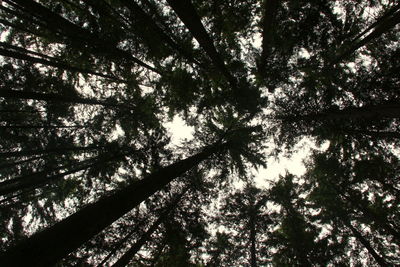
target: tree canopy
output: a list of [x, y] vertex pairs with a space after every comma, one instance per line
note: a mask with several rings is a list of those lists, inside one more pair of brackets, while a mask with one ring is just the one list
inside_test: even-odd
[[[400, 4], [391, 0], [342, 0], [330, 1], [246, 0], [240, 1], [156, 0], [2, 0], [0, 7], [0, 266], [320, 266], [400, 266], [400, 198]], [[304, 157], [305, 173], [283, 173], [271, 180], [259, 175], [272, 171], [266, 163], [272, 159], [291, 158], [302, 139], [314, 145]], [[192, 136], [178, 143], [172, 141], [174, 132], [166, 125], [178, 117], [194, 131]]]

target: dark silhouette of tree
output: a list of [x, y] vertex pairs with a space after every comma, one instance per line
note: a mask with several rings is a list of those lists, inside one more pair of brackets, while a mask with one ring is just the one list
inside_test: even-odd
[[[145, 266], [343, 266], [399, 266], [399, 195], [400, 95], [399, 4], [395, 1], [342, 1], [232, 0], [219, 1], [169, 0], [165, 1], [145, 0], [2, 0], [0, 4], [0, 187], [0, 262], [6, 266], [79, 266], [107, 264]], [[311, 151], [305, 160], [305, 175], [287, 174], [256, 184], [255, 172], [261, 167], [269, 171], [267, 164], [272, 158], [290, 157], [304, 143]], [[173, 135], [181, 131], [167, 123], [180, 119], [191, 129], [193, 136], [178, 143]], [[185, 188], [190, 188], [177, 203], [173, 199]]]

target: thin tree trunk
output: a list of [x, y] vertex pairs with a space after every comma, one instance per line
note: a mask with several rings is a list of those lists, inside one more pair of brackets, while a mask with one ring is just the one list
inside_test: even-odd
[[43, 158], [43, 156], [37, 156], [35, 157], [19, 161], [17, 161], [12, 163], [0, 164], [0, 170], [3, 169], [9, 168], [13, 168], [21, 164], [32, 161]]
[[354, 236], [368, 251], [373, 257], [375, 260], [381, 267], [385, 267], [389, 266], [387, 262], [374, 250], [370, 244], [362, 235], [362, 234], [357, 231], [351, 224], [351, 223], [346, 221], [342, 219], [343, 223], [350, 229]]
[[25, 12], [27, 11], [42, 20], [45, 21], [47, 26], [55, 32], [59, 31], [63, 33], [71, 40], [75, 42], [78, 47], [84, 42], [94, 49], [91, 50], [101, 54], [107, 54], [120, 60], [129, 60], [143, 67], [159, 74], [161, 74], [161, 72], [153, 67], [134, 57], [128, 52], [115, 47], [109, 40], [103, 40], [98, 38], [89, 31], [78, 26], [55, 13], [46, 7], [32, 0], [11, 0], [26, 9]]
[[200, 18], [195, 9], [189, 0], [166, 0], [191, 33], [199, 43], [200, 45], [211, 59], [213, 63], [217, 68], [225, 77], [233, 88], [237, 88], [237, 84], [236, 80], [228, 70], [226, 67], [224, 62], [214, 46], [213, 41], [208, 34], [205, 29], [202, 23]]
[[169, 35], [156, 24], [153, 20], [138, 4], [133, 1], [127, 0], [121, 0], [131, 11], [138, 25], [142, 25], [148, 27], [148, 29], [156, 34], [160, 39], [160, 41], [166, 44], [177, 51], [182, 55], [186, 57], [189, 61], [201, 65], [190, 53], [183, 48], [178, 45]]
[[27, 99], [44, 101], [49, 102], [54, 102], [82, 104], [95, 105], [99, 105], [107, 107], [124, 107], [124, 106], [117, 104], [108, 103], [104, 101], [95, 100], [95, 99], [76, 97], [64, 96], [62, 95], [49, 93], [45, 94], [35, 92], [16, 90], [0, 90], [0, 97], [16, 99]]
[[274, 31], [275, 23], [275, 19], [279, 0], [264, 0], [264, 9], [263, 26], [262, 39], [262, 51], [260, 59], [258, 69], [260, 74], [263, 75], [265, 74], [265, 67], [267, 58], [271, 52], [272, 46], [272, 40], [273, 40], [272, 36]]
[[123, 254], [118, 260], [118, 261], [113, 264], [112, 267], [122, 267], [127, 266], [133, 257], [150, 238], [153, 233], [157, 230], [159, 226], [167, 217], [170, 213], [176, 206], [181, 199], [183, 195], [187, 192], [188, 188], [186, 188], [183, 192], [178, 195], [166, 208], [163, 212], [158, 218], [141, 237], [141, 238], [134, 243], [130, 248], [130, 249]]
[[399, 132], [387, 131], [378, 131], [360, 130], [345, 130], [345, 132], [352, 134], [368, 136], [378, 139], [391, 140], [400, 139], [400, 134]]
[[138, 224], [122, 239], [117, 243], [114, 247], [107, 255], [97, 266], [98, 267], [102, 267], [122, 246], [133, 234], [139, 230], [141, 224]]
[[253, 211], [250, 215], [249, 223], [250, 231], [250, 263], [251, 267], [257, 267], [256, 250], [256, 236], [255, 221], [255, 217]]
[[373, 23], [358, 35], [353, 39], [355, 41], [359, 39], [373, 29], [386, 20], [393, 16], [393, 15], [396, 11], [400, 9], [400, 5], [398, 4], [385, 13], [382, 17], [379, 18]]
[[98, 76], [115, 81], [125, 83], [126, 81], [118, 79], [118, 78], [89, 70], [76, 67], [68, 65], [68, 64], [58, 61], [52, 61], [42, 58], [35, 57], [24, 54], [18, 52], [5, 49], [0, 47], [0, 55], [13, 58], [31, 62], [34, 63], [38, 63], [54, 67], [73, 72], [83, 73], [90, 74]]
[[[89, 168], [95, 166], [102, 165], [120, 158], [130, 153], [124, 153], [122, 154], [109, 156], [109, 157], [97, 159], [98, 158], [92, 158], [79, 163], [75, 166], [77, 164], [72, 164], [65, 166], [61, 166], [48, 170], [41, 171], [36, 173], [19, 177], [4, 181], [0, 183], [0, 196], [3, 195], [13, 193], [22, 190], [37, 188], [46, 184], [53, 183], [61, 179], [66, 176]], [[51, 174], [61, 169], [68, 169], [61, 173]]]
[[79, 129], [86, 128], [89, 126], [84, 126], [80, 125], [74, 126], [56, 125], [7, 125], [3, 126], [0, 126], [0, 129]]
[[90, 146], [82, 147], [84, 146], [80, 147], [58, 147], [42, 149], [28, 150], [17, 151], [11, 152], [0, 152], [0, 158], [9, 157], [23, 157], [42, 154], [47, 154], [52, 153], [59, 154], [71, 152], [83, 151], [87, 151], [106, 148], [106, 146]]
[[334, 63], [337, 63], [341, 61], [345, 58], [349, 56], [357, 50], [367, 44], [374, 39], [378, 38], [385, 33], [393, 29], [400, 21], [400, 15], [399, 6], [396, 6], [395, 9], [396, 12], [391, 13], [390, 16], [384, 15], [382, 20], [379, 20], [379, 22], [374, 24], [373, 30], [368, 35], [361, 39], [360, 40], [361, 36], [357, 36], [357, 39], [353, 40], [349, 48], [347, 49], [340, 55], [335, 59]]
[[346, 195], [338, 190], [336, 190], [342, 197], [354, 207], [360, 211], [366, 217], [372, 222], [374, 222], [383, 229], [385, 230], [385, 232], [393, 236], [395, 240], [397, 240], [398, 244], [400, 244], [400, 234], [394, 229], [392, 225], [383, 218], [374, 214], [370, 211], [363, 204], [356, 201], [351, 197], [346, 196]]
[[53, 265], [80, 246], [92, 237], [146, 199], [178, 177], [212, 155], [229, 147], [230, 143], [219, 144], [217, 143], [207, 147], [201, 152], [192, 156], [163, 168], [141, 180], [137, 181], [113, 194], [102, 198], [96, 202], [88, 205], [77, 212], [48, 228], [34, 235], [15, 246], [7, 250], [0, 258], [0, 265], [5, 266], [46, 266]]

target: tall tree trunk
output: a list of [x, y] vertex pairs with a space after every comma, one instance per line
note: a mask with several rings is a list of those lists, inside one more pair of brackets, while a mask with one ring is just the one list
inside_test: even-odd
[[376, 139], [391, 140], [393, 140], [400, 139], [400, 132], [388, 131], [380, 131], [360, 130], [345, 130], [345, 132], [347, 132], [351, 134], [365, 136], [369, 136]]
[[30, 13], [31, 13], [45, 22], [47, 26], [55, 32], [61, 32], [65, 34], [69, 40], [74, 41], [78, 47], [84, 42], [94, 49], [91, 50], [99, 54], [107, 54], [112, 57], [119, 60], [129, 60], [143, 67], [159, 74], [161, 74], [161, 72], [153, 67], [134, 57], [128, 52], [118, 48], [108, 40], [104, 40], [100, 39], [89, 31], [78, 26], [55, 13], [46, 7], [32, 0], [5, 0], [8, 2], [14, 2], [16, 3]]
[[338, 190], [337, 191], [342, 197], [355, 208], [359, 210], [362, 214], [372, 222], [373, 222], [380, 227], [385, 230], [385, 232], [393, 236], [399, 245], [400, 243], [400, 235], [390, 223], [386, 220], [380, 216], [375, 214], [369, 210], [368, 209], [365, 205], [357, 201], [353, 198], [346, 195], [342, 192]]
[[[53, 169], [47, 170], [42, 171], [28, 175], [4, 181], [0, 183], [0, 196], [3, 195], [13, 193], [21, 190], [37, 188], [46, 184], [53, 183], [61, 179], [66, 176], [95, 166], [99, 166], [118, 159], [130, 153], [122, 153], [124, 154], [114, 155], [96, 160], [96, 158], [89, 159], [79, 163], [75, 167], [75, 164], [71, 164], [66, 166], [60, 166]], [[53, 174], [55, 172], [62, 169], [67, 169], [65, 172]]]
[[97, 150], [106, 148], [106, 146], [96, 146], [92, 145], [90, 146], [85, 146], [87, 147], [82, 146], [72, 147], [73, 146], [65, 147], [57, 147], [41, 149], [30, 150], [26, 150], [9, 152], [0, 152], [0, 158], [15, 157], [23, 157], [35, 155], [54, 153], [57, 154], [62, 154], [70, 152], [76, 152], [80, 151], [80, 152], [93, 150]]
[[[57, 60], [53, 58], [53, 60], [44, 59], [44, 58], [35, 57], [31, 56], [26, 53], [21, 53], [19, 52], [6, 49], [0, 47], [0, 55], [13, 58], [31, 62], [34, 63], [38, 63], [54, 67], [73, 72], [83, 73], [95, 75], [101, 77], [115, 81], [122, 82], [126, 82], [126, 81], [118, 79], [118, 78], [100, 73], [90, 70], [71, 66], [63, 62]], [[27, 50], [27, 52], [31, 52], [29, 51]]]
[[390, 266], [373, 248], [370, 244], [362, 235], [362, 234], [357, 231], [351, 224], [351, 223], [343, 219], [342, 218], [343, 223], [350, 229], [354, 236], [368, 251], [373, 257], [378, 264], [382, 267], [385, 267]]
[[94, 99], [87, 98], [83, 98], [76, 96], [70, 97], [72, 96], [67, 96], [56, 94], [48, 93], [46, 94], [34, 92], [17, 90], [0, 90], [0, 97], [16, 99], [26, 99], [39, 100], [49, 102], [73, 103], [78, 104], [99, 105], [107, 107], [120, 107], [122, 108], [126, 106], [110, 103]]
[[251, 267], [257, 267], [256, 250], [256, 237], [255, 220], [255, 216], [254, 212], [255, 211], [251, 212], [249, 220], [250, 236], [250, 263]]
[[[388, 14], [383, 15], [383, 17], [373, 24], [374, 26], [367, 29], [372, 30], [369, 34], [362, 39], [359, 39], [363, 36], [359, 35], [352, 42], [349, 48], [345, 49], [346, 50], [335, 59], [334, 63], [337, 63], [341, 61], [345, 58], [349, 56], [357, 50], [367, 44], [374, 39], [379, 37], [385, 33], [393, 29], [400, 21], [400, 13], [399, 9], [400, 5], [398, 5], [393, 8], [393, 12], [389, 12]], [[364, 34], [369, 31], [363, 31]]]
[[176, 206], [181, 199], [183, 195], [187, 192], [188, 188], [186, 188], [169, 204], [158, 218], [141, 237], [141, 238], [134, 243], [130, 248], [130, 249], [123, 254], [118, 260], [118, 261], [113, 264], [112, 267], [122, 267], [127, 266], [133, 257], [150, 238], [152, 234], [156, 231], [160, 224], [167, 218], [170, 213]]
[[177, 44], [168, 34], [157, 25], [154, 21], [138, 4], [133, 1], [127, 0], [121, 0], [131, 11], [133, 16], [137, 22], [137, 25], [142, 25], [159, 37], [160, 41], [166, 44], [170, 47], [178, 52], [191, 62], [201, 65], [193, 56], [192, 54], [182, 47]]
[[96, 202], [88, 205], [77, 212], [52, 226], [44, 230], [33, 235], [19, 244], [9, 249], [0, 256], [0, 265], [5, 266], [46, 266], [53, 265], [80, 246], [92, 237], [146, 199], [178, 177], [215, 153], [220, 152], [229, 147], [230, 143], [217, 143], [206, 147], [202, 152], [192, 156], [163, 168], [141, 180], [137, 181], [113, 194], [102, 198]]
[[38, 156], [23, 160], [19, 161], [17, 161], [10, 163], [0, 164], [0, 170], [3, 169], [16, 167], [17, 166], [24, 163], [37, 160], [38, 159], [43, 158], [42, 154], [41, 156]]
[[132, 235], [140, 229], [140, 223], [134, 227], [124, 238], [119, 241], [107, 255], [97, 266], [98, 267], [102, 267], [122, 246]]
[[213, 41], [208, 34], [205, 29], [202, 23], [200, 18], [195, 9], [189, 0], [167, 0], [168, 3], [176, 13], [181, 20], [186, 26], [191, 33], [199, 43], [200, 45], [211, 59], [213, 63], [216, 67], [225, 77], [233, 88], [237, 88], [237, 84], [236, 80], [228, 70], [226, 67], [224, 62], [214, 46]]
[[0, 129], [12, 129], [10, 130], [17, 129], [79, 129], [86, 128], [89, 126], [84, 126], [80, 125], [74, 126], [56, 125], [6, 125], [4, 126], [0, 126]]
[[264, 13], [263, 17], [262, 42], [262, 51], [261, 56], [259, 60], [258, 69], [259, 73], [263, 76], [265, 75], [265, 67], [267, 58], [271, 52], [273, 39], [272, 36], [274, 31], [275, 23], [275, 19], [279, 0], [264, 0]]

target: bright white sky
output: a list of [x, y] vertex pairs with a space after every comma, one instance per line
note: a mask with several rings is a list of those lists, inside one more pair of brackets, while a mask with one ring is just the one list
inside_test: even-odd
[[[267, 158], [267, 168], [260, 168], [256, 174], [255, 172], [255, 182], [260, 187], [264, 187], [273, 181], [277, 181], [280, 175], [284, 175], [286, 171], [299, 176], [305, 173], [306, 169], [303, 161], [310, 153], [312, 148], [316, 148], [312, 141], [307, 139], [303, 139], [294, 148], [295, 153], [289, 158], [281, 156], [277, 159], [270, 157]], [[183, 119], [177, 115], [173, 119], [173, 120], [165, 125], [169, 133], [172, 138], [171, 141], [173, 145], [179, 145], [183, 139], [189, 140], [193, 138], [194, 128], [186, 125]], [[326, 148], [328, 144], [327, 144], [322, 147], [322, 149]]]

